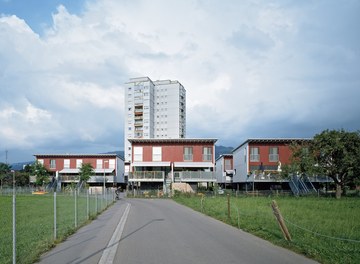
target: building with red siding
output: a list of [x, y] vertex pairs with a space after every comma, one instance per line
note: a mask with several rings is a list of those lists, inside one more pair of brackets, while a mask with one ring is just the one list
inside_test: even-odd
[[[35, 157], [37, 162], [43, 164], [50, 174], [50, 177], [55, 178], [59, 185], [66, 185], [70, 183], [75, 183], [79, 182], [79, 172], [82, 164], [90, 163], [94, 169], [94, 175], [91, 176], [88, 182], [89, 186], [102, 186], [111, 187], [125, 185], [124, 172], [124, 159], [115, 154], [36, 154]], [[35, 183], [35, 175], [30, 180]]]
[[170, 190], [170, 185], [174, 186], [178, 183], [187, 183], [192, 188], [196, 188], [200, 183], [207, 184], [217, 182], [214, 171], [215, 163], [215, 143], [218, 139], [187, 139], [183, 138], [173, 139], [153, 139], [129, 139], [132, 152], [128, 180], [129, 184], [136, 188], [147, 189], [161, 189], [167, 192]]
[[277, 186], [278, 188], [282, 188], [284, 183], [288, 186], [287, 180], [281, 179], [280, 174], [282, 166], [290, 163], [291, 152], [290, 145], [295, 142], [298, 143], [308, 142], [312, 139], [290, 138], [279, 138], [275, 139], [249, 139], [244, 142], [233, 150], [233, 167], [236, 172], [233, 177], [233, 182], [238, 190], [239, 188], [243, 189], [249, 187], [252, 189], [268, 189], [272, 186]]

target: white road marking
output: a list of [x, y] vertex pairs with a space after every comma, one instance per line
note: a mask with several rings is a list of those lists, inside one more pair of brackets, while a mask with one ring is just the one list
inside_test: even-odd
[[113, 235], [103, 253], [98, 263], [99, 264], [112, 264], [118, 247], [125, 224], [129, 214], [131, 205], [128, 203], [124, 213], [119, 222]]

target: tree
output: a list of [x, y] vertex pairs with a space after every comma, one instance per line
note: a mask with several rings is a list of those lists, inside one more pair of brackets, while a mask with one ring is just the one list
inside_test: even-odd
[[87, 182], [94, 173], [94, 170], [91, 164], [89, 163], [83, 163], [80, 169], [79, 174], [80, 178], [80, 182]]
[[336, 186], [336, 198], [340, 198], [342, 192], [345, 192], [347, 186], [355, 184], [360, 178], [360, 135], [359, 131], [355, 132], [347, 132], [343, 130], [326, 130], [321, 133], [316, 135], [311, 145], [313, 154], [320, 173], [333, 179]]
[[9, 165], [4, 163], [0, 163], [0, 177], [1, 189], [5, 180], [6, 181], [9, 177], [9, 173], [11, 169], [11, 165], [10, 167]]
[[37, 160], [31, 168], [31, 173], [36, 176], [36, 182], [34, 182], [38, 185], [43, 185], [49, 182], [49, 174], [45, 167], [39, 162]]
[[333, 179], [336, 186], [336, 198], [340, 198], [342, 193], [345, 193], [347, 186], [355, 186], [360, 180], [360, 132], [347, 132], [343, 130], [325, 130], [319, 134], [315, 135], [313, 140], [307, 145], [296, 145], [292, 146], [291, 168], [292, 172], [297, 172], [301, 174], [327, 176]]
[[290, 158], [290, 163], [283, 166], [282, 173], [283, 176], [288, 177], [293, 174], [302, 175], [314, 175], [318, 174], [317, 166], [314, 166], [315, 162], [315, 157], [310, 152], [311, 145], [311, 141], [295, 142], [295, 141], [290, 144], [289, 148], [292, 154]]

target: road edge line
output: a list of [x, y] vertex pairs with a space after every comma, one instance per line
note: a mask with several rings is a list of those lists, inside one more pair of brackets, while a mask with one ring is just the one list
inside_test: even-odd
[[120, 241], [121, 236], [125, 226], [125, 224], [129, 214], [131, 205], [128, 202], [124, 213], [119, 222], [112, 236], [99, 261], [98, 264], [112, 264]]

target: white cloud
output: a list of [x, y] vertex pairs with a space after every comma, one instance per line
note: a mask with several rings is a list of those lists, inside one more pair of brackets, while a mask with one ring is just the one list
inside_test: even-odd
[[[328, 2], [304, 3], [284, 1], [226, 1], [222, 3], [215, 1], [124, 1], [88, 1], [81, 14], [71, 14], [65, 6], [59, 6], [53, 16], [53, 24], [40, 36], [32, 31], [25, 21], [15, 16], [0, 16], [0, 119], [5, 129], [1, 129], [1, 142], [11, 146], [27, 144], [44, 146], [54, 144], [63, 149], [69, 146], [100, 151], [104, 148], [120, 149], [123, 143], [123, 85], [131, 77], [148, 76], [152, 79], [177, 79], [187, 88], [187, 126], [188, 136], [197, 137], [208, 136], [220, 138], [219, 143], [237, 145], [243, 138], [257, 136], [310, 136], [321, 129], [342, 127], [352, 129], [360, 122], [358, 114], [360, 110], [355, 98], [360, 98], [359, 85], [359, 35], [353, 29], [360, 21], [356, 15], [360, 8], [358, 3], [354, 2], [343, 5], [334, 1]], [[333, 23], [333, 14], [337, 12], [342, 15]]]

